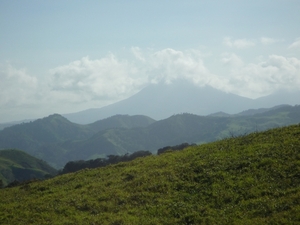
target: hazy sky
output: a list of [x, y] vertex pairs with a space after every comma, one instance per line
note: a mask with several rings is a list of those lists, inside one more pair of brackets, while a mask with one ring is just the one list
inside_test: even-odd
[[182, 77], [200, 86], [207, 84], [219, 89], [252, 98], [256, 98], [282, 89], [289, 90], [300, 90], [300, 0], [294, 0], [183, 0], [146, 0], [142, 1], [134, 0], [123, 1], [119, 0], [102, 1], [90, 0], [80, 1], [72, 0], [0, 0], [0, 122], [47, 116], [53, 113], [65, 113], [103, 106], [125, 98], [135, 93], [150, 83], [164, 82], [169, 83]]

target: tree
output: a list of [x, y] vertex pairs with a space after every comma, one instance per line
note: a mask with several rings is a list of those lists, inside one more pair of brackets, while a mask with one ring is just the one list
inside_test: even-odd
[[0, 181], [0, 190], [3, 186], [3, 182], [1, 178]]

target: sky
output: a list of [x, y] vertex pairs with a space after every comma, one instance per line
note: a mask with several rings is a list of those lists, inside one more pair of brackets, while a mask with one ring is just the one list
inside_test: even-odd
[[0, 0], [0, 123], [42, 117], [55, 113], [69, 113], [92, 108], [98, 108], [124, 99], [136, 93], [148, 85], [162, 82], [169, 84], [179, 79], [185, 79], [199, 86], [209, 85], [218, 89], [254, 99], [282, 90], [291, 91], [300, 91], [300, 0], [255, 0], [251, 1], [241, 0], [157, 0], [145, 1], [131, 0], [126, 1], [116, 0], [104, 1], [88, 0], [84, 1], [76, 0]]

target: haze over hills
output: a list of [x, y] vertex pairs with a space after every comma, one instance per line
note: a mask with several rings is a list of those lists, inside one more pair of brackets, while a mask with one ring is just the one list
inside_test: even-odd
[[233, 135], [237, 135], [264, 130], [275, 127], [293, 124], [300, 122], [300, 106], [281, 106], [281, 107], [253, 115], [242, 116], [238, 115], [226, 116], [201, 116], [187, 113], [174, 115], [166, 119], [156, 121], [146, 116], [138, 116], [118, 115], [104, 119], [88, 125], [81, 125], [73, 123], [60, 115], [56, 114], [33, 122], [16, 125], [0, 131], [0, 149], [15, 148], [23, 150], [36, 157], [45, 160], [52, 166], [59, 168], [63, 167], [66, 162], [73, 160], [85, 160], [102, 157], [109, 155], [121, 155], [142, 150], [147, 150], [155, 153], [157, 149], [170, 145], [177, 145], [185, 142], [190, 143], [203, 143], [225, 138]]
[[256, 99], [251, 99], [233, 94], [224, 92], [208, 86], [199, 87], [187, 81], [177, 81], [171, 84], [160, 83], [151, 85], [146, 87], [136, 94], [124, 100], [101, 108], [88, 109], [77, 113], [66, 114], [62, 115], [72, 122], [83, 124], [87, 124], [117, 114], [142, 115], [146, 115], [157, 120], [164, 119], [172, 115], [182, 113], [190, 113], [198, 115], [209, 115], [209, 114], [221, 111], [230, 114], [235, 114], [248, 109], [267, 108], [283, 104], [295, 105], [300, 103], [300, 92], [292, 93], [282, 92]]

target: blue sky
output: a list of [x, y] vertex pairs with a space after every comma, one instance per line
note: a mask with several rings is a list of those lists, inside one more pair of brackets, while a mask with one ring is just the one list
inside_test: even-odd
[[258, 1], [232, 0], [199, 1], [194, 0], [126, 1], [117, 0], [105, 1], [47, 0], [43, 1], [33, 0], [0, 0], [0, 7], [0, 122], [40, 117], [55, 113], [67, 113], [107, 105], [125, 98], [137, 92], [149, 84], [160, 82], [172, 83], [175, 79], [186, 79], [199, 86], [210, 85], [221, 90], [252, 98], [263, 96], [281, 90], [300, 90], [300, 0], [262, 0]]

